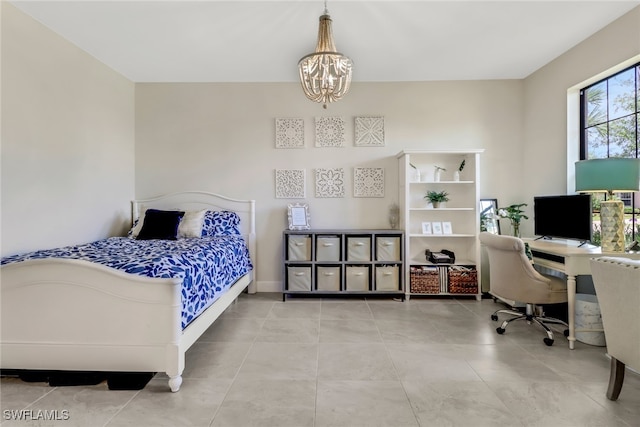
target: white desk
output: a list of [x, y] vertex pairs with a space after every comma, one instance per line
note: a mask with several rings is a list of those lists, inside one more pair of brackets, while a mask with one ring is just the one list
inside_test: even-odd
[[567, 277], [568, 311], [569, 337], [569, 349], [574, 349], [575, 335], [575, 311], [576, 289], [576, 276], [581, 275], [591, 275], [590, 264], [590, 259], [594, 257], [609, 256], [618, 256], [636, 259], [640, 259], [640, 253], [603, 253], [599, 247], [594, 247], [588, 244], [578, 248], [579, 243], [575, 241], [558, 239], [554, 240], [536, 240], [528, 238], [522, 239], [528, 244], [533, 252], [537, 252], [540, 254], [534, 254], [534, 264], [564, 273]]

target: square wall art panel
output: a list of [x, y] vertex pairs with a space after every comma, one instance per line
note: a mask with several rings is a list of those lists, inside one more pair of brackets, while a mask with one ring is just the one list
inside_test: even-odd
[[344, 168], [319, 168], [315, 170], [315, 196], [321, 198], [341, 198], [345, 196], [344, 181]]
[[278, 169], [275, 172], [275, 189], [276, 191], [275, 198], [305, 198], [305, 169], [286, 170]]
[[277, 118], [275, 121], [275, 130], [276, 148], [304, 148], [304, 119], [300, 118]]
[[385, 146], [384, 123], [384, 117], [355, 117], [355, 146]]
[[384, 189], [385, 185], [384, 172], [384, 168], [354, 168], [354, 197], [384, 197]]
[[316, 133], [315, 138], [316, 140], [315, 145], [317, 147], [344, 147], [345, 143], [345, 120], [341, 117], [315, 117], [315, 124]]

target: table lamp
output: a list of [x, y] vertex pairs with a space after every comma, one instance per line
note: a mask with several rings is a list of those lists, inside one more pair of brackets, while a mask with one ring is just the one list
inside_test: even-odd
[[614, 192], [634, 192], [640, 190], [640, 159], [628, 158], [604, 158], [579, 161], [575, 163], [575, 180], [577, 192], [608, 192], [607, 201], [601, 201], [601, 247], [603, 252], [625, 252], [624, 226], [624, 205], [622, 201], [612, 199]]

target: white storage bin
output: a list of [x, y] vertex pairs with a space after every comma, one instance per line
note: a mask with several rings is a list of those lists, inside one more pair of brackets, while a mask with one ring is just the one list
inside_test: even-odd
[[399, 270], [398, 266], [376, 266], [375, 283], [375, 291], [399, 291]]
[[311, 266], [289, 266], [287, 269], [287, 277], [288, 291], [311, 291]]
[[400, 237], [396, 236], [376, 236], [376, 261], [398, 261], [401, 259], [400, 254]]
[[347, 239], [347, 261], [371, 261], [371, 237], [356, 237], [348, 236]]
[[340, 261], [340, 237], [336, 236], [318, 236], [316, 240], [316, 261]]
[[287, 260], [292, 261], [311, 261], [311, 239], [309, 235], [290, 235], [288, 237]]
[[369, 291], [369, 271], [370, 271], [368, 266], [347, 266], [345, 275], [346, 287], [346, 291]]
[[[576, 294], [575, 315], [575, 329], [603, 329], [603, 325], [599, 306], [596, 295], [586, 294]], [[598, 346], [604, 346], [606, 345], [604, 332], [576, 332], [576, 339], [581, 342], [591, 345]]]
[[340, 291], [341, 275], [339, 266], [317, 266], [316, 287], [317, 291]]

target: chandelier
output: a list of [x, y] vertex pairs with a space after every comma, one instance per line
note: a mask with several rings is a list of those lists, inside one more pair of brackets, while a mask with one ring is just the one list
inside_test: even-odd
[[327, 109], [327, 103], [339, 100], [349, 91], [352, 71], [352, 61], [347, 57], [336, 51], [331, 25], [332, 21], [328, 13], [325, 0], [325, 6], [324, 13], [320, 17], [317, 43], [315, 52], [307, 55], [300, 59], [298, 65], [301, 84], [306, 97], [315, 102], [323, 102], [323, 108]]

